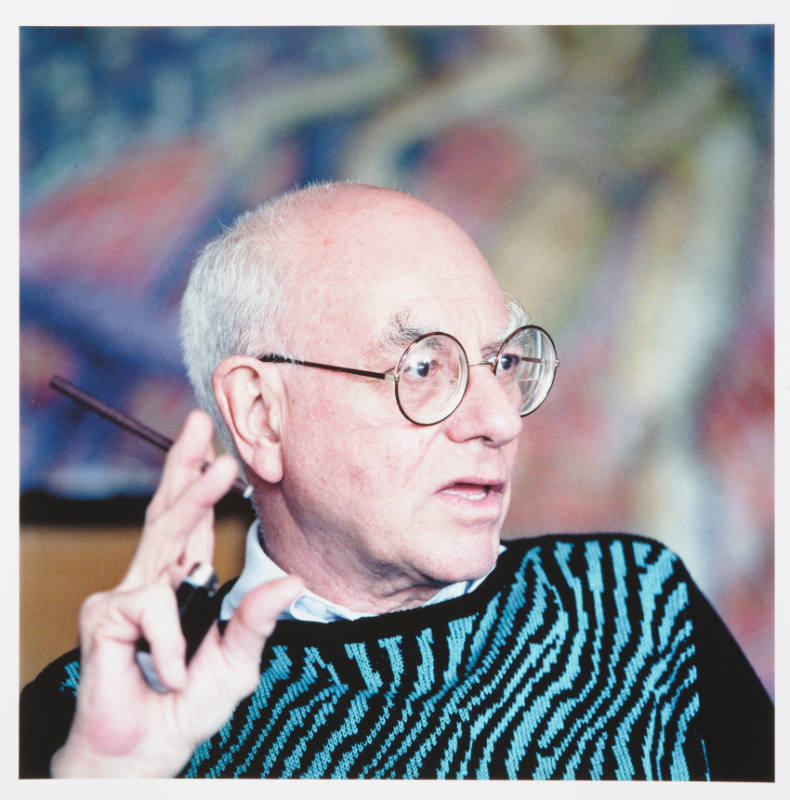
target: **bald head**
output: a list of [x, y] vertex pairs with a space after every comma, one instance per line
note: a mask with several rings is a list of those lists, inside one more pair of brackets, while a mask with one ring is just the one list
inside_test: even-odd
[[[419, 315], [420, 298], [441, 296], [448, 305], [456, 299], [473, 296], [481, 303], [486, 297], [504, 309], [505, 305], [498, 284], [481, 253], [467, 235], [453, 221], [426, 204], [404, 193], [370, 186], [341, 185], [330, 192], [300, 195], [301, 202], [288, 210], [287, 273], [283, 283], [289, 319], [299, 321], [294, 344], [302, 352], [306, 341], [342, 337], [342, 333], [350, 334], [349, 322], [362, 323], [369, 336], [363, 339], [346, 335], [351, 355], [364, 353], [378, 342], [381, 326], [434, 329], [437, 321], [429, 314]], [[342, 342], [334, 342], [334, 353], [345, 350]], [[304, 357], [316, 357], [313, 350]]]

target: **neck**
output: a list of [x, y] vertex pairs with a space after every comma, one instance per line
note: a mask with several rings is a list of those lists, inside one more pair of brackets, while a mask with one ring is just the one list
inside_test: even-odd
[[[268, 557], [286, 573], [300, 577], [310, 591], [327, 600], [357, 612], [379, 614], [422, 606], [435, 595], [444, 584], [424, 575], [399, 570], [387, 563], [371, 563], [340, 537], [323, 536], [315, 532], [306, 533], [297, 526], [273, 520], [271, 512], [259, 517], [260, 525], [259, 540]], [[266, 508], [270, 512], [272, 507], [258, 504], [258, 508]]]
[[337, 551], [322, 547], [315, 548], [307, 539], [297, 543], [289, 536], [287, 543], [267, 529], [263, 534], [263, 547], [268, 556], [287, 573], [301, 577], [310, 591], [323, 598], [357, 612], [379, 614], [422, 606], [436, 594], [443, 584], [437, 583], [426, 576], [410, 576], [403, 574], [392, 574], [391, 570], [382, 569], [380, 576], [368, 576], [355, 569], [353, 556], [347, 552], [348, 559], [338, 558]]

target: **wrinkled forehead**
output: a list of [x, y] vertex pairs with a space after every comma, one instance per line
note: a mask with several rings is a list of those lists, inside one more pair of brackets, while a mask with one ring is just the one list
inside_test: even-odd
[[[453, 331], [451, 325], [419, 321], [424, 318], [408, 306], [403, 306], [393, 314], [388, 324], [382, 328], [382, 336], [371, 344], [375, 348], [385, 350], [391, 345], [404, 348], [417, 339], [433, 332], [443, 332], [452, 334], [459, 338], [460, 331]], [[486, 348], [497, 345], [517, 328], [526, 324], [527, 314], [521, 304], [514, 300], [507, 300], [502, 314], [496, 313], [490, 320], [502, 319], [502, 323], [497, 328], [496, 324], [483, 326], [481, 338]], [[460, 306], [458, 316], [465, 316], [468, 323], [474, 316]], [[427, 319], [431, 318], [429, 313]]]
[[383, 343], [406, 344], [426, 332], [443, 329], [474, 348], [512, 328], [514, 317], [487, 262], [470, 238], [448, 218], [416, 201], [398, 199], [394, 202], [359, 206], [314, 216], [304, 226], [291, 277], [289, 295], [292, 315], [305, 320], [311, 339], [330, 336], [359, 352], [379, 348]]

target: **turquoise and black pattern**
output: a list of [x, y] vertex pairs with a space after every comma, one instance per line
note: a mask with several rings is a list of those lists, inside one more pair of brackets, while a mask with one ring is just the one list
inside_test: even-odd
[[621, 537], [553, 538], [512, 542], [487, 580], [473, 594], [434, 606], [353, 622], [319, 623], [281, 622], [263, 654], [260, 686], [213, 738], [199, 747], [182, 774], [188, 777], [211, 776], [446, 778], [557, 778], [684, 779], [709, 777], [704, 741], [696, 725], [700, 704], [687, 575], [672, 552], [649, 540]]
[[[545, 536], [508, 543], [493, 572], [472, 594], [428, 607], [350, 622], [318, 623], [280, 622], [263, 653], [261, 683], [219, 732], [195, 751], [182, 776], [506, 778], [570, 778], [774, 780], [773, 704], [732, 637], [674, 555], [656, 542], [627, 535]], [[20, 703], [20, 777], [47, 777], [52, 754], [64, 743], [72, 721], [79, 678], [79, 652], [72, 651], [51, 664], [23, 690]]]

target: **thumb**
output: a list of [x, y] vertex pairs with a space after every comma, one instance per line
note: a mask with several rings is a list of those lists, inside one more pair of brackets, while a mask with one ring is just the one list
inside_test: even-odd
[[304, 587], [303, 581], [297, 577], [289, 576], [262, 585], [247, 593], [233, 614], [222, 637], [222, 647], [223, 655], [229, 666], [239, 668], [251, 664], [256, 668], [256, 683], [259, 676], [257, 670], [262, 649], [268, 636], [272, 633], [280, 613], [297, 597]]
[[193, 748], [220, 728], [241, 699], [251, 694], [260, 681], [261, 654], [267, 638], [274, 629], [280, 612], [299, 595], [304, 585], [300, 578], [286, 577], [259, 586], [244, 596], [221, 636], [216, 623], [203, 640], [188, 668], [188, 682], [184, 691], [176, 696], [184, 712], [179, 721], [184, 737], [188, 737]]

